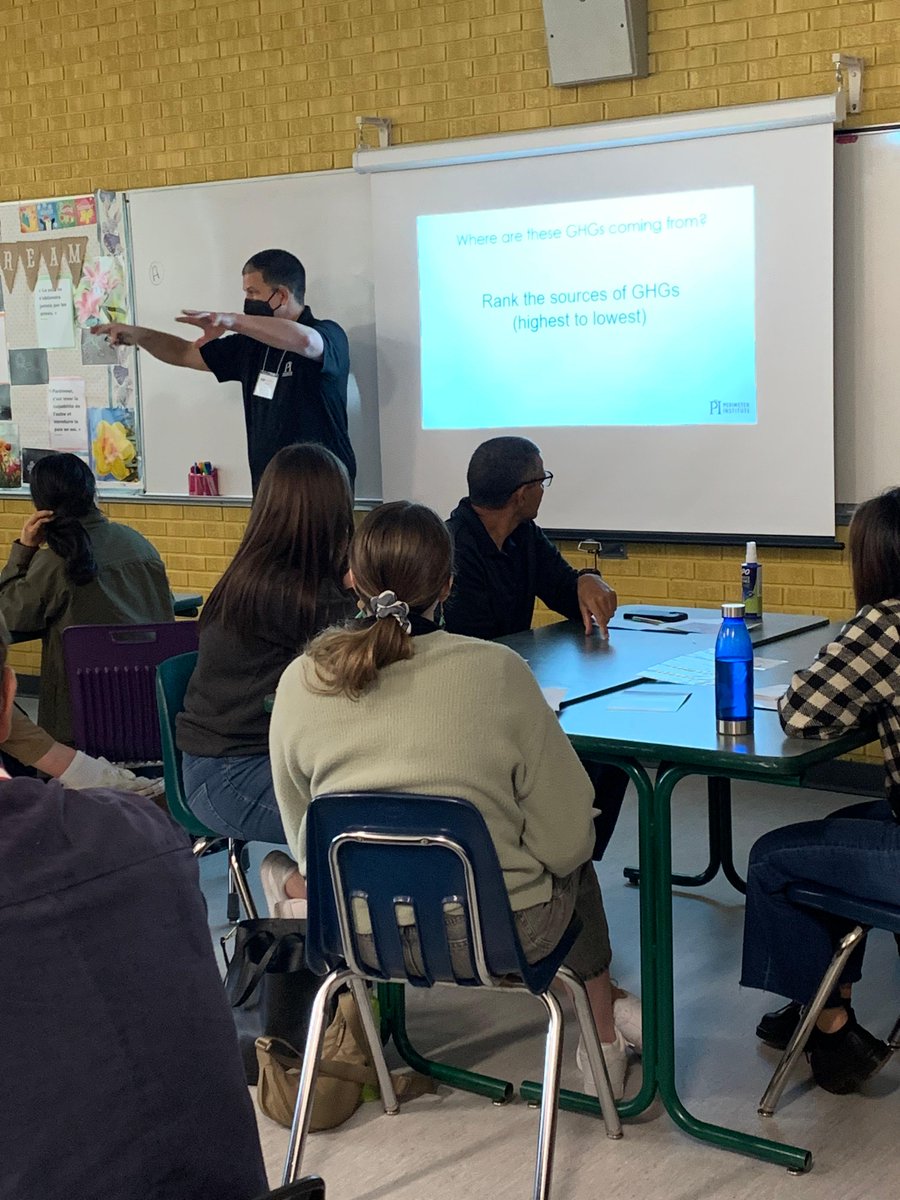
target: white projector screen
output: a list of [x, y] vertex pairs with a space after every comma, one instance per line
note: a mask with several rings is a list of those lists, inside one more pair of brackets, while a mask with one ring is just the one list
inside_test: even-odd
[[832, 336], [832, 126], [824, 124], [513, 159], [379, 173], [372, 177], [381, 441], [385, 499], [419, 498], [446, 515], [464, 493], [468, 458], [481, 441], [507, 432], [536, 441], [555, 479], [542, 504], [540, 522], [553, 530], [826, 538], [834, 535]]

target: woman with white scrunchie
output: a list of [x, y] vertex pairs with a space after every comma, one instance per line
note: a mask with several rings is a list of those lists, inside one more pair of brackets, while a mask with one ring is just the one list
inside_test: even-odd
[[[403, 501], [383, 505], [367, 515], [354, 536], [349, 555], [351, 579], [367, 618], [320, 634], [281, 676], [270, 727], [270, 753], [276, 796], [288, 841], [298, 860], [269, 856], [266, 882], [283, 897], [297, 894], [304, 866], [304, 816], [314, 794], [382, 790], [462, 797], [475, 805], [484, 817], [503, 871], [520, 942], [529, 962], [545, 957], [558, 943], [576, 912], [582, 919], [582, 931], [565, 960], [586, 983], [614, 1094], [622, 1096], [630, 1046], [640, 1048], [640, 1002], [614, 989], [609, 974], [611, 951], [601, 896], [593, 864], [592, 785], [526, 663], [506, 646], [446, 633], [435, 624], [435, 611], [452, 584], [452, 545], [441, 517], [423, 505]], [[451, 955], [469, 965], [464, 916], [447, 918]], [[417, 940], [413, 928], [405, 949], [414, 971]], [[585, 1090], [595, 1090], [585, 1061]]]

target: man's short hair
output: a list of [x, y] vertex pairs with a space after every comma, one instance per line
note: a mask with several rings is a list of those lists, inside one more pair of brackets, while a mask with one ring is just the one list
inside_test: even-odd
[[305, 303], [306, 274], [305, 269], [299, 259], [289, 252], [278, 249], [269, 249], [254, 254], [244, 265], [242, 274], [257, 271], [262, 275], [264, 282], [273, 288], [281, 286], [288, 287], [298, 303]]
[[467, 472], [468, 491], [470, 502], [477, 507], [498, 509], [504, 506], [518, 487], [534, 477], [536, 459], [540, 457], [540, 449], [526, 437], [504, 436], [491, 439], [481, 444], [472, 455]]

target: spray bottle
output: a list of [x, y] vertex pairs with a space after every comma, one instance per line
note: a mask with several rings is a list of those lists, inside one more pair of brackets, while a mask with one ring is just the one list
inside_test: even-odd
[[746, 559], [741, 566], [742, 597], [745, 607], [745, 613], [748, 618], [761, 618], [763, 613], [762, 598], [762, 565], [758, 563], [756, 541], [748, 541], [746, 548]]

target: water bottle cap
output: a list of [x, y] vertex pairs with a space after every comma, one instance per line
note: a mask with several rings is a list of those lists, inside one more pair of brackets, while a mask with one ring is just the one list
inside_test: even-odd
[[745, 604], [740, 602], [727, 602], [722, 604], [722, 614], [723, 618], [743, 618], [745, 615]]

